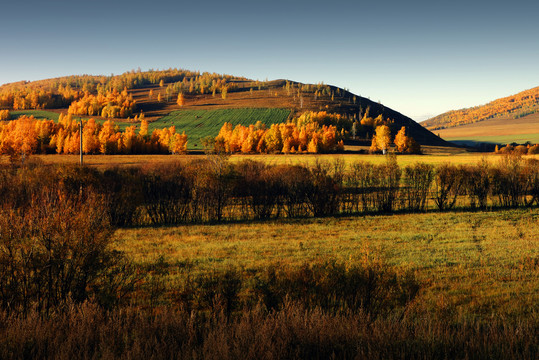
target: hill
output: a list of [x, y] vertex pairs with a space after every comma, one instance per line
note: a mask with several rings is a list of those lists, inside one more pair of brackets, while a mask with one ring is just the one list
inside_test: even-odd
[[447, 112], [420, 123], [426, 128], [432, 131], [466, 125], [484, 121], [490, 119], [500, 118], [505, 122], [511, 123], [513, 121], [527, 116], [539, 112], [539, 86], [513, 95], [495, 100], [485, 105]]
[[514, 143], [523, 144], [528, 142], [535, 144], [539, 144], [539, 113], [536, 113], [515, 119], [507, 115], [474, 123], [433, 131], [438, 135], [444, 139], [458, 144], [472, 146], [479, 146], [490, 144], [492, 149], [495, 144], [507, 144]]
[[[268, 118], [247, 118], [245, 112], [236, 112], [237, 118], [225, 121], [247, 125], [259, 120], [267, 124], [271, 119], [296, 117], [307, 111], [322, 111], [339, 114], [349, 120], [347, 131], [354, 120], [358, 122], [366, 116], [374, 118], [380, 116], [388, 122], [394, 136], [403, 125], [407, 127], [409, 135], [423, 145], [452, 146], [401, 113], [337, 87], [323, 84], [304, 84], [288, 80], [260, 81], [229, 75], [197, 72], [179, 69], [132, 71], [120, 75], [102, 76], [81, 75], [30, 82], [19, 82], [0, 86], [0, 108], [26, 112], [31, 109], [49, 109], [56, 113], [69, 111], [75, 115], [90, 116], [102, 120], [112, 116], [121, 127], [136, 123], [136, 117], [142, 112], [150, 123], [150, 127], [169, 126], [174, 111], [197, 111], [201, 124], [213, 129], [221, 126], [224, 121], [213, 116], [203, 116], [201, 111], [231, 109], [282, 109], [290, 114], [286, 117], [275, 116], [275, 112], [266, 111]], [[372, 136], [373, 130], [366, 127], [363, 132], [359, 131], [361, 138], [366, 141]], [[179, 131], [183, 131], [180, 122], [172, 121]], [[178, 93], [183, 95], [183, 104], [178, 104]], [[203, 123], [207, 117], [212, 119], [210, 125]]]

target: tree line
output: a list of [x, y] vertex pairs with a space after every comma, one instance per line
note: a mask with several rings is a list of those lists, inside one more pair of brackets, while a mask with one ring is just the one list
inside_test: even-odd
[[286, 154], [291, 153], [301, 153], [305, 152], [314, 153], [326, 153], [340, 151], [344, 151], [343, 137], [343, 133], [338, 131], [336, 127], [332, 125], [319, 127], [316, 123], [311, 123], [301, 126], [291, 122], [278, 124], [273, 124], [268, 128], [259, 121], [254, 125], [244, 126], [240, 124], [233, 128], [231, 123], [225, 123], [221, 129], [213, 144], [214, 151], [219, 153], [223, 152], [228, 153], [270, 153], [281, 152]]
[[12, 162], [36, 153], [41, 154], [57, 153], [62, 154], [80, 154], [80, 136], [79, 123], [83, 124], [83, 140], [82, 149], [84, 154], [152, 154], [165, 153], [181, 154], [187, 152], [187, 135], [177, 133], [174, 125], [168, 128], [156, 129], [150, 134], [148, 130], [148, 123], [143, 117], [137, 133], [136, 125], [129, 126], [123, 132], [111, 119], [101, 123], [92, 119], [75, 121], [71, 114], [65, 115], [61, 114], [57, 123], [51, 120], [38, 120], [32, 117], [24, 116], [12, 121], [0, 123], [0, 154], [10, 155]]
[[[329, 163], [317, 163], [313, 166], [285, 165], [274, 166], [250, 160], [232, 164], [221, 156], [214, 155], [205, 159], [168, 165], [140, 168], [99, 170], [87, 168], [72, 168], [67, 172], [58, 172], [56, 181], [64, 184], [67, 180], [76, 192], [82, 190], [104, 196], [112, 223], [117, 226], [174, 224], [287, 217], [304, 217], [402, 211], [446, 210], [455, 208], [470, 209], [485, 209], [490, 207], [539, 206], [539, 161], [512, 156], [504, 157], [496, 165], [483, 161], [474, 165], [459, 165], [445, 164], [437, 166], [421, 163], [400, 167], [394, 159], [379, 165], [363, 162], [356, 162], [347, 167], [340, 161]], [[6, 186], [13, 187], [17, 180], [5, 180]], [[4, 180], [12, 176], [8, 170], [4, 175]], [[17, 197], [16, 190], [6, 198]]]

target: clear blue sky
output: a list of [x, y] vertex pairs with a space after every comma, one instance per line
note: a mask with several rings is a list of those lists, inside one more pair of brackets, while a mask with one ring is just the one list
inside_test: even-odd
[[34, 80], [73, 74], [118, 74], [139, 67], [144, 70], [174, 67], [238, 75], [260, 80], [283, 78], [312, 83], [322, 82], [350, 89], [354, 93], [370, 98], [418, 120], [450, 110], [477, 105], [539, 85], [539, 2], [513, 1], [372, 1], [280, 1], [213, 1], [126, 0], [62, 1], [9, 1], [2, 5], [0, 27], [0, 84], [22, 80]]

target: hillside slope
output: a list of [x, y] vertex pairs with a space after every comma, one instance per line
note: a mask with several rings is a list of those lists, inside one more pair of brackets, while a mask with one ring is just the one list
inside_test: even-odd
[[[21, 82], [0, 86], [0, 108], [16, 110], [39, 109], [49, 109], [55, 112], [66, 112], [70, 105], [77, 102], [84, 113], [74, 113], [105, 120], [100, 114], [109, 106], [120, 108], [122, 103], [112, 103], [107, 99], [121, 99], [130, 103], [125, 108], [128, 118], [114, 120], [118, 122], [131, 123], [135, 121], [130, 117], [143, 112], [148, 121], [155, 122], [176, 110], [204, 110], [258, 108], [269, 109], [273, 108], [290, 110], [289, 119], [307, 111], [323, 111], [340, 114], [349, 119], [361, 120], [366, 113], [373, 118], [381, 115], [385, 120], [390, 119], [390, 128], [394, 136], [403, 125], [407, 127], [409, 135], [423, 145], [452, 146], [403, 114], [363, 97], [355, 95], [344, 89], [324, 84], [306, 84], [285, 80], [278, 80], [261, 82], [234, 76], [195, 72], [179, 69], [145, 72], [135, 71], [128, 72], [121, 75], [99, 76], [82, 75], [31, 82]], [[183, 94], [184, 99], [181, 107], [177, 102], [179, 92]], [[134, 112], [129, 106], [134, 103]], [[82, 104], [85, 100], [88, 105]]]
[[489, 119], [502, 118], [509, 123], [513, 119], [518, 119], [539, 112], [539, 87], [528, 89], [517, 94], [495, 100], [487, 104], [465, 109], [450, 111], [427, 120], [420, 124], [431, 131], [480, 122]]
[[515, 119], [507, 115], [470, 124], [467, 124], [434, 131], [436, 134], [448, 141], [474, 146], [479, 146], [482, 144], [492, 144], [491, 149], [496, 144], [504, 145], [512, 143], [523, 144], [528, 142], [534, 144], [539, 143], [539, 113], [532, 114]]

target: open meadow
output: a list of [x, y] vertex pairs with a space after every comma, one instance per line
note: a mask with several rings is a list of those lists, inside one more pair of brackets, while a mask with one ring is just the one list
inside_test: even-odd
[[117, 230], [114, 235], [114, 248], [124, 252], [138, 264], [145, 266], [159, 262], [165, 271], [164, 282], [167, 291], [180, 288], [186, 279], [234, 268], [248, 278], [271, 267], [284, 268], [335, 261], [350, 266], [356, 266], [365, 262], [379, 262], [386, 266], [413, 272], [421, 284], [421, 290], [411, 306], [412, 312], [434, 316], [448, 316], [454, 320], [477, 319], [484, 321], [496, 317], [518, 320], [539, 314], [539, 212], [536, 208], [497, 211], [433, 213], [285, 220], [262, 222], [124, 229]]

